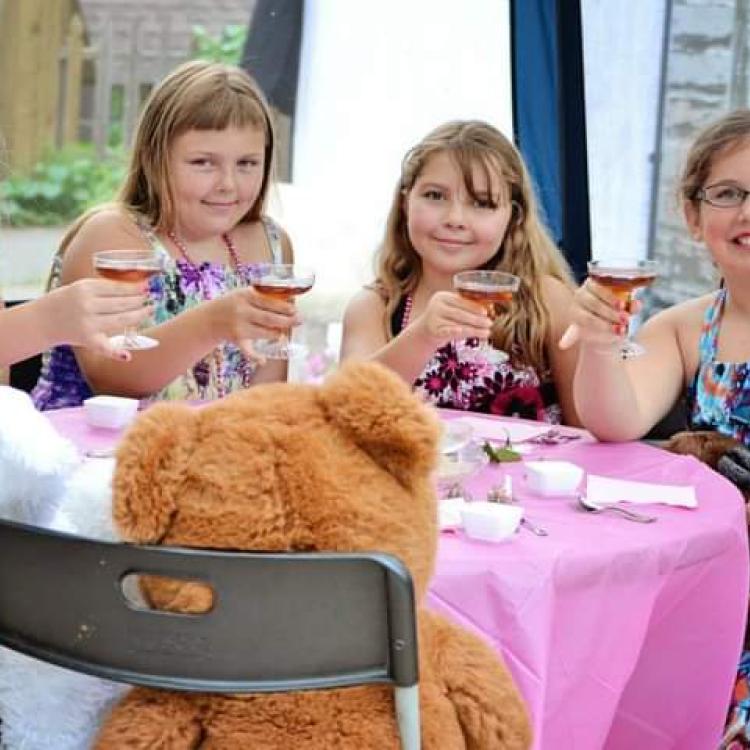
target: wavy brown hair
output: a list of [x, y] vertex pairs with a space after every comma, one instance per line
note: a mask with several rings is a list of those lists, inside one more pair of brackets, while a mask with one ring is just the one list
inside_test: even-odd
[[422, 274], [422, 261], [410, 242], [404, 208], [405, 199], [430, 158], [439, 153], [448, 153], [462, 174], [465, 186], [472, 198], [480, 199], [473, 178], [474, 168], [479, 167], [490, 186], [500, 180], [500, 201], [511, 201], [511, 215], [506, 233], [495, 254], [482, 268], [502, 270], [520, 276], [521, 284], [509, 313], [497, 317], [492, 328], [491, 341], [498, 348], [519, 356], [542, 372], [549, 368], [545, 345], [550, 323], [550, 315], [542, 300], [542, 277], [549, 275], [572, 287], [573, 283], [568, 265], [540, 220], [530, 177], [519, 152], [509, 140], [493, 126], [481, 121], [451, 121], [436, 128], [406, 154], [402, 163], [401, 178], [396, 188], [387, 221], [384, 239], [376, 255], [376, 288], [386, 299], [384, 324], [388, 338], [392, 337], [390, 321], [400, 301], [417, 287]]
[[265, 135], [264, 170], [260, 193], [256, 201], [241, 221], [250, 222], [260, 219], [265, 206], [274, 168], [274, 135], [267, 103], [255, 81], [243, 70], [233, 66], [204, 61], [190, 61], [177, 67], [151, 92], [138, 122], [127, 172], [115, 202], [93, 208], [75, 221], [62, 240], [60, 252], [64, 252], [83, 224], [94, 214], [106, 208], [116, 207], [144, 217], [156, 229], [168, 228], [173, 224], [175, 215], [174, 202], [169, 175], [170, 148], [175, 138], [191, 130], [222, 130], [229, 127], [261, 129]]
[[729, 152], [750, 142], [750, 109], [737, 109], [718, 119], [699, 133], [688, 153], [679, 184], [678, 192], [680, 200], [691, 203], [698, 209], [699, 203], [698, 192], [703, 188], [716, 159], [725, 155]]

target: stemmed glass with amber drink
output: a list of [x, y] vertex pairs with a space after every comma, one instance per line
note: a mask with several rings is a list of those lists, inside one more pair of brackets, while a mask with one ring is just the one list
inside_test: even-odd
[[[635, 292], [639, 289], [647, 287], [653, 282], [658, 274], [658, 263], [652, 260], [617, 259], [595, 260], [588, 263], [588, 276], [600, 285], [610, 290], [625, 305], [625, 310], [629, 310]], [[624, 360], [639, 356], [645, 353], [644, 347], [633, 340], [627, 332], [621, 347], [619, 352]]]
[[[297, 296], [307, 292], [312, 288], [315, 280], [315, 274], [313, 270], [292, 264], [263, 264], [257, 277], [251, 281], [252, 287], [259, 293], [268, 297], [285, 301], [290, 301]], [[290, 341], [288, 336], [285, 332], [281, 332], [276, 340], [255, 340], [253, 347], [257, 353], [269, 359], [289, 359], [302, 356], [308, 351], [304, 345]]]
[[[507, 311], [520, 285], [520, 279], [516, 276], [505, 272], [490, 270], [463, 271], [453, 276], [453, 286], [460, 296], [482, 305], [488, 317], [493, 320], [501, 313]], [[479, 347], [488, 359], [497, 362], [502, 362], [508, 359], [507, 353], [500, 351], [485, 341]]]
[[[152, 276], [162, 272], [163, 264], [161, 256], [152, 250], [109, 250], [94, 253], [93, 260], [94, 267], [98, 275], [104, 278], [116, 281], [137, 284], [142, 283]], [[157, 340], [147, 336], [139, 334], [134, 330], [126, 329], [123, 333], [110, 338], [112, 345], [118, 348], [133, 350], [141, 350], [153, 348], [160, 344]]]

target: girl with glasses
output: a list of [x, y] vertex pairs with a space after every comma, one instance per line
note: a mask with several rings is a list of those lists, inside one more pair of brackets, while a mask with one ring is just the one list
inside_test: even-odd
[[679, 188], [686, 224], [694, 240], [702, 242], [723, 279], [718, 290], [662, 311], [643, 326], [637, 338], [645, 349], [645, 355], [624, 362], [618, 355], [618, 345], [630, 313], [611, 291], [589, 278], [576, 294], [574, 318], [577, 325], [580, 350], [574, 381], [574, 397], [577, 411], [584, 425], [600, 439], [614, 441], [638, 439], [647, 433], [686, 392], [691, 430], [715, 430], [750, 446], [750, 201], [750, 110], [739, 110], [726, 115], [701, 133], [689, 151]]

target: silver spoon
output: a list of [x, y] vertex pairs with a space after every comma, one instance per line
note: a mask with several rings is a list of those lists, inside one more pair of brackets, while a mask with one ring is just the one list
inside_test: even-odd
[[526, 517], [522, 517], [520, 523], [531, 532], [536, 535], [542, 537], [548, 536], [547, 530], [533, 523]]
[[632, 521], [643, 523], [649, 523], [657, 521], [657, 517], [636, 512], [617, 505], [597, 505], [580, 493], [577, 497], [578, 504], [589, 513], [599, 513], [608, 511], [618, 513]]

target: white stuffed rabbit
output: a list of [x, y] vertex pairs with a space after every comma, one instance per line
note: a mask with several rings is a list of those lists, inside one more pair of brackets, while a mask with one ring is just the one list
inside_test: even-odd
[[[112, 540], [116, 538], [111, 515], [111, 480], [115, 459], [84, 460], [71, 442], [59, 434], [49, 420], [35, 409], [28, 394], [0, 385], [0, 518], [41, 526], [99, 539]], [[69, 671], [28, 657], [8, 649], [0, 649], [0, 746], [6, 750], [84, 750], [90, 747], [102, 716], [110, 704], [126, 690], [125, 686]]]

